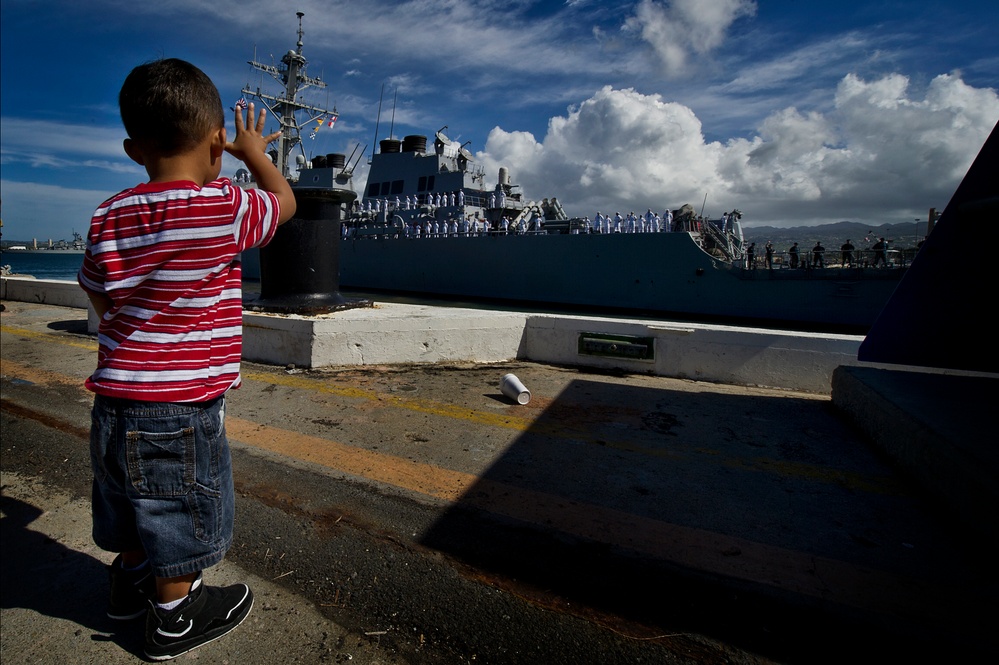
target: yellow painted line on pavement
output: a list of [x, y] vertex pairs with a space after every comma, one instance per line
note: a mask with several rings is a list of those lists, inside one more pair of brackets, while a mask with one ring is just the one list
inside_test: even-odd
[[34, 367], [15, 361], [0, 358], [0, 375], [9, 376], [40, 385], [67, 385], [78, 387], [82, 392], [87, 392], [83, 385], [83, 380], [77, 377], [73, 377], [60, 373]]
[[[480, 424], [582, 443], [598, 444], [602, 447], [653, 457], [688, 459], [691, 453], [667, 448], [654, 448], [621, 440], [610, 440], [563, 422], [539, 422], [524, 418], [491, 413], [439, 402], [397, 396], [345, 385], [332, 384], [315, 377], [257, 372], [243, 372], [243, 379], [290, 388], [331, 395], [377, 402], [386, 406]], [[894, 482], [881, 478], [804, 463], [774, 460], [770, 458], [737, 458], [722, 454], [718, 451], [702, 448], [697, 453], [717, 456], [718, 463], [738, 470], [768, 473], [846, 486], [858, 491], [895, 494], [899, 490]]]
[[77, 339], [51, 333], [42, 332], [8, 326], [0, 326], [0, 332], [5, 333], [12, 334], [31, 339], [57, 343], [62, 345], [96, 351], [98, 350], [98, 343], [95, 341]]
[[[592, 435], [587, 431], [563, 422], [538, 422], [527, 418], [487, 412], [460, 406], [428, 400], [409, 398], [331, 382], [320, 377], [250, 370], [242, 373], [243, 379], [305, 391], [379, 403], [387, 407], [423, 413], [485, 426], [502, 428], [576, 442], [598, 444], [602, 447], [653, 457], [689, 458], [690, 453], [666, 448], [653, 448], [623, 440], [612, 440]], [[898, 492], [896, 484], [889, 479], [803, 463], [780, 461], [769, 458], [756, 458], [748, 459], [728, 456], [712, 449], [700, 449], [697, 453], [717, 456], [718, 463], [739, 470], [780, 475], [845, 486], [858, 491], [882, 494], [893, 494]], [[97, 341], [79, 340], [60, 335], [0, 325], [0, 331], [48, 343], [54, 343], [97, 351]], [[78, 379], [50, 372], [46, 374], [37, 374], [38, 380], [22, 376], [26, 380], [38, 383], [53, 382], [57, 383], [82, 382]], [[24, 371], [36, 371], [25, 366]]]
[[307, 435], [230, 416], [225, 419], [228, 437], [252, 446], [303, 461], [450, 502], [455, 502], [478, 480], [477, 476], [341, 443], [328, 439]]
[[481, 424], [520, 431], [537, 431], [537, 424], [530, 419], [488, 412], [430, 400], [407, 398], [351, 386], [334, 384], [312, 377], [255, 372], [242, 372], [243, 379], [329, 395], [373, 401], [398, 408]]

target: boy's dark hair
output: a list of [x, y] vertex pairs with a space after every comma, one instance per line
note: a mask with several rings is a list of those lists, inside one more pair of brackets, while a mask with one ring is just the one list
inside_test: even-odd
[[176, 155], [197, 145], [211, 132], [224, 126], [224, 113], [217, 88], [204, 72], [186, 61], [172, 58], [145, 63], [134, 68], [127, 77], [119, 93], [119, 104], [122, 120], [129, 137], [145, 149], [167, 156]]

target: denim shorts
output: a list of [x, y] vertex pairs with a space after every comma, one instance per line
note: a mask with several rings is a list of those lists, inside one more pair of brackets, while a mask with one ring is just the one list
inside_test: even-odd
[[232, 542], [234, 498], [230, 452], [224, 426], [225, 397], [197, 404], [148, 402], [117, 399], [97, 395], [92, 410], [91, 442], [93, 536], [98, 547], [116, 553], [144, 548], [157, 577], [174, 577], [197, 572], [221, 561]]

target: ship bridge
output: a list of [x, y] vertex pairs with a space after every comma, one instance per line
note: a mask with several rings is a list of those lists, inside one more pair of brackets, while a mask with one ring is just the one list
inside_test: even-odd
[[427, 150], [427, 136], [409, 135], [402, 140], [391, 138], [379, 141], [379, 153], [373, 157], [364, 194], [365, 201], [376, 199], [392, 201], [397, 197], [413, 196], [419, 204], [427, 203], [427, 195], [463, 192], [467, 196], [484, 199], [487, 194], [484, 173], [481, 169], [470, 167], [474, 159], [464, 146], [458, 147], [440, 131], [436, 133], [432, 152]]

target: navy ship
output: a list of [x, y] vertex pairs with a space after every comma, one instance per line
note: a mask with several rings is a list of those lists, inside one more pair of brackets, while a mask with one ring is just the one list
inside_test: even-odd
[[449, 141], [443, 130], [436, 132], [431, 151], [421, 135], [380, 141], [380, 151], [373, 156], [366, 189], [343, 226], [340, 247], [340, 284], [342, 288], [524, 304], [719, 321], [768, 323], [822, 329], [864, 330], [871, 325], [891, 295], [904, 269], [864, 266], [816, 267], [803, 259], [797, 270], [777, 263], [773, 269], [750, 266], [737, 211], [724, 220], [703, 219], [689, 206], [655, 215], [648, 211], [635, 221], [612, 214], [609, 222], [567, 217], [557, 197], [529, 201], [503, 168], [494, 183], [489, 183], [469, 152]]
[[[339, 192], [345, 219], [329, 226], [339, 237], [339, 287], [345, 290], [501, 303], [541, 309], [554, 308], [724, 322], [748, 323], [836, 331], [862, 332], [871, 326], [891, 295], [905, 268], [872, 267], [861, 261], [850, 267], [820, 267], [804, 260], [797, 269], [777, 262], [772, 268], [757, 268], [744, 244], [738, 210], [721, 220], [702, 219], [689, 205], [657, 215], [650, 211], [633, 220], [608, 212], [609, 219], [571, 218], [556, 197], [529, 200], [506, 168], [500, 168], [493, 182], [466, 147], [448, 138], [445, 126], [434, 133], [432, 144], [422, 135], [383, 139], [371, 159], [367, 182], [359, 199], [353, 192], [354, 157], [337, 154], [306, 157], [290, 105], [274, 109], [282, 122], [282, 141], [274, 159], [298, 188], [330, 188]], [[289, 51], [279, 72], [287, 89], [281, 100], [295, 100], [299, 86], [322, 83], [304, 76], [301, 24], [297, 51]], [[289, 172], [289, 150], [299, 146], [297, 177]], [[336, 113], [299, 105], [314, 118]], [[254, 277], [253, 256], [244, 258], [245, 275]], [[266, 98], [248, 88], [243, 92], [274, 103], [278, 98]]]

